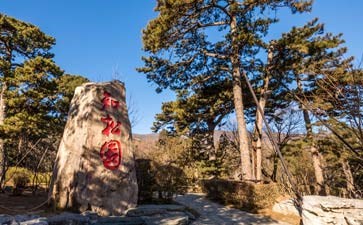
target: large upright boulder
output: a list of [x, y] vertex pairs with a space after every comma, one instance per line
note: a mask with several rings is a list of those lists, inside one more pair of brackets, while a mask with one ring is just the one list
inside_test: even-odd
[[129, 208], [136, 207], [138, 189], [137, 184], [133, 149], [131, 139], [131, 128], [125, 100], [125, 88], [122, 82], [115, 81], [103, 83], [88, 83], [76, 88], [71, 104], [68, 119], [58, 151], [54, 169], [50, 195], [55, 206], [62, 209], [70, 208], [82, 211], [91, 210], [103, 215], [122, 215]]

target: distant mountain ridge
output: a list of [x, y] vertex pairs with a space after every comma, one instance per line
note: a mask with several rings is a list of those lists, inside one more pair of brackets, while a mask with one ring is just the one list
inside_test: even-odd
[[158, 133], [142, 134], [138, 134], [134, 133], [136, 134], [132, 134], [134, 140], [149, 140], [149, 141], [153, 140], [157, 141], [159, 137], [159, 134]]

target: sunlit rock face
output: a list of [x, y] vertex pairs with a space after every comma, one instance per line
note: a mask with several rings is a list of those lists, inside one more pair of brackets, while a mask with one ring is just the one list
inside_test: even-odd
[[355, 199], [349, 199], [341, 198], [333, 196], [303, 196], [303, 207], [302, 214], [303, 224], [310, 225], [325, 225], [329, 224], [336, 225], [363, 225], [363, 200]]
[[138, 189], [137, 185], [133, 150], [131, 140], [131, 128], [125, 100], [125, 88], [122, 82], [115, 81], [103, 83], [87, 83], [77, 88], [71, 103], [70, 109], [62, 140], [59, 147], [54, 169], [50, 194], [54, 204], [61, 209], [70, 208], [82, 211], [91, 210], [101, 215], [123, 215], [128, 208], [136, 207]]

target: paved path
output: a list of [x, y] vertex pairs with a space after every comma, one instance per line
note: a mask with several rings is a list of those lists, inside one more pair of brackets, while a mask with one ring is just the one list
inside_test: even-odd
[[188, 194], [177, 196], [175, 199], [175, 201], [192, 209], [199, 213], [200, 217], [191, 224], [194, 225], [205, 225], [203, 224], [212, 225], [238, 225], [236, 224], [243, 225], [291, 225], [287, 223], [274, 220], [268, 217], [249, 213], [240, 210], [227, 207], [210, 201], [206, 199], [204, 194], [194, 194]]

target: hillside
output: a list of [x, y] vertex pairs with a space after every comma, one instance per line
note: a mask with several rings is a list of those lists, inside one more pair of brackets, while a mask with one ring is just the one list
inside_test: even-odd
[[133, 134], [133, 141], [135, 149], [135, 153], [137, 158], [142, 156], [146, 153], [150, 152], [151, 151], [155, 148], [156, 143], [158, 140], [159, 134], [153, 133], [151, 134]]

